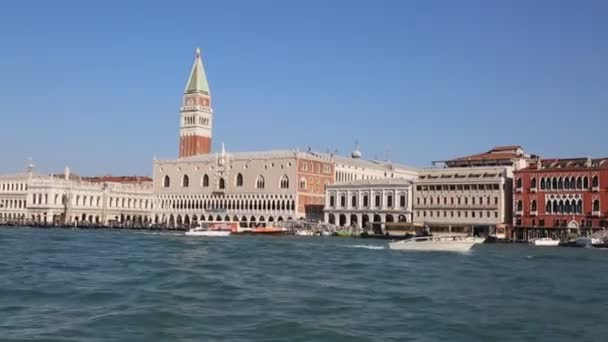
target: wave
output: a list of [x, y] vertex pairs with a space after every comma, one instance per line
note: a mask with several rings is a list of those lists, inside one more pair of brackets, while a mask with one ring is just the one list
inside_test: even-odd
[[351, 248], [361, 248], [373, 250], [381, 250], [386, 248], [387, 247], [383, 246], [365, 245], [349, 245], [344, 247]]

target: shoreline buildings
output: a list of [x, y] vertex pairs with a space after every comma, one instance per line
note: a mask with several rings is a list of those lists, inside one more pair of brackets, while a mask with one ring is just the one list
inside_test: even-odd
[[566, 238], [569, 233], [580, 233], [587, 236], [595, 231], [607, 228], [608, 204], [608, 158], [593, 159], [589, 158], [571, 158], [569, 159], [540, 159], [526, 168], [515, 172], [514, 199], [514, 233], [513, 238], [517, 240], [526, 240], [537, 237], [548, 236]]
[[350, 157], [292, 149], [246, 152], [227, 151], [222, 144], [220, 152], [212, 153], [214, 114], [211, 94], [200, 52], [197, 48], [180, 106], [178, 159], [153, 160], [153, 178], [141, 177], [80, 177], [71, 173], [42, 175], [35, 173], [30, 166], [26, 172], [13, 175], [0, 175], [0, 223], [95, 226], [188, 228], [203, 222], [237, 221], [243, 226], [264, 225], [286, 220], [322, 221], [344, 227], [354, 227], [384, 233], [387, 223], [400, 222], [424, 225], [435, 231], [459, 231], [487, 235], [496, 234], [498, 228], [513, 228], [507, 237], [519, 239], [550, 235], [563, 237], [567, 232], [603, 230], [608, 224], [608, 159], [544, 159], [528, 154], [519, 146], [500, 146], [483, 153], [433, 163], [431, 168], [415, 168], [387, 161], [364, 160], [357, 146]]

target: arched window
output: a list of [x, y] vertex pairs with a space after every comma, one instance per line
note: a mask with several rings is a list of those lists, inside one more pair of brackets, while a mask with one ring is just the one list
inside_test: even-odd
[[167, 174], [164, 178], [163, 183], [163, 187], [168, 188], [170, 185], [170, 179], [168, 175]]
[[260, 175], [256, 180], [256, 188], [259, 189], [264, 189], [265, 185], [264, 177]]
[[523, 209], [523, 202], [520, 200], [518, 200], [517, 205], [517, 211], [522, 211]]
[[586, 175], [583, 179], [583, 189], [588, 189], [589, 187], [588, 178]]
[[243, 175], [240, 173], [239, 173], [236, 178], [236, 186], [238, 187], [242, 187], [243, 185]]
[[225, 180], [222, 178], [220, 178], [219, 183], [219, 189], [225, 189]]
[[553, 202], [553, 208], [552, 212], [557, 214], [558, 212], [559, 214], [559, 206], [557, 200], [556, 200], [554, 201]]
[[545, 179], [543, 178], [541, 178], [540, 186], [541, 190], [545, 190]]
[[202, 186], [204, 187], [208, 187], [209, 185], [209, 176], [206, 174], [205, 174], [202, 179]]
[[189, 179], [188, 175], [183, 175], [182, 182], [182, 187], [189, 187]]
[[552, 212], [552, 208], [551, 203], [549, 200], [546, 204], [546, 208], [545, 209], [546, 213], [550, 213]]
[[582, 189], [582, 178], [580, 177], [577, 178], [576, 188], [578, 189]]
[[568, 190], [569, 188], [570, 190], [570, 181], [568, 177], [567, 176], [564, 180], [564, 189]]
[[522, 181], [521, 177], [517, 179], [516, 184], [516, 188], [520, 189], [521, 187], [522, 189]]
[[554, 190], [558, 189], [558, 183], [557, 178], [553, 178], [552, 181], [552, 189]]
[[595, 212], [599, 212], [600, 210], [600, 204], [599, 199], [598, 201], [597, 199], [593, 201], [593, 211]]
[[570, 201], [568, 200], [565, 201], [564, 212], [566, 213], [570, 213], [571, 209]]
[[581, 199], [579, 199], [578, 202], [576, 210], [577, 208], [577, 213], [582, 214], [583, 209], [582, 208], [583, 204]]
[[599, 182], [598, 177], [596, 174], [594, 177], [593, 175], [592, 182], [592, 187], [597, 187], [599, 186]]
[[283, 189], [288, 189], [289, 187], [289, 180], [287, 176], [288, 175], [283, 175], [280, 181], [280, 188]]
[[300, 180], [300, 182], [299, 186], [300, 190], [305, 190], [306, 188], [306, 180], [303, 176]]
[[530, 183], [530, 187], [532, 188], [536, 188], [537, 186], [536, 178], [532, 178]]
[[564, 204], [563, 200], [560, 200], [559, 202], [559, 206], [558, 210], [559, 208], [558, 212], [562, 214], [564, 213]]
[[533, 211], [533, 212], [537, 211], [537, 201], [535, 200], [533, 200], [531, 204], [531, 211]]
[[563, 190], [563, 181], [561, 177], [560, 177], [558, 181], [558, 185], [557, 188], [561, 190], [562, 188]]

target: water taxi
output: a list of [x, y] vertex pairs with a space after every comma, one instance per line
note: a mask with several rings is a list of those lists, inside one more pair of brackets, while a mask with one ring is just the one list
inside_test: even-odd
[[538, 238], [529, 241], [529, 244], [535, 246], [552, 247], [559, 246], [560, 242], [559, 240], [555, 240], [550, 238]]
[[433, 235], [417, 237], [413, 237], [408, 239], [389, 243], [389, 248], [395, 250], [418, 251], [434, 251], [457, 252], [464, 252], [468, 251], [476, 244], [482, 243], [485, 239], [470, 236], [446, 234], [448, 235]]

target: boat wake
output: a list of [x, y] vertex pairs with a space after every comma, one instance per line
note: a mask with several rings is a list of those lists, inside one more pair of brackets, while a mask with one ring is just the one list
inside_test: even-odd
[[381, 246], [363, 245], [349, 245], [344, 247], [351, 248], [360, 248], [374, 250], [381, 250], [386, 248], [385, 246]]

